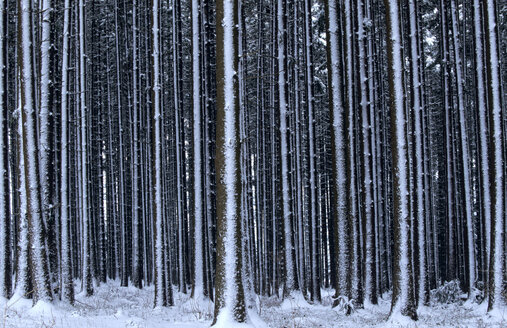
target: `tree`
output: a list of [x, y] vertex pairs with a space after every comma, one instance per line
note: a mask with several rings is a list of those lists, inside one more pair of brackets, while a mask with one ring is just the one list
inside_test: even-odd
[[502, 103], [500, 79], [500, 71], [498, 47], [498, 31], [496, 9], [495, 1], [489, 0], [485, 2], [486, 36], [486, 57], [488, 101], [491, 132], [490, 151], [491, 193], [491, 239], [490, 251], [488, 301], [488, 312], [503, 304], [502, 294], [503, 284], [503, 272], [505, 265], [505, 255], [503, 251], [504, 225], [505, 217], [504, 190], [505, 180], [504, 176], [505, 172], [503, 139], [502, 134]]
[[400, 4], [399, 0], [385, 0], [388, 32], [387, 38], [388, 42], [388, 65], [390, 96], [391, 132], [391, 139], [393, 170], [394, 226], [394, 255], [393, 278], [393, 292], [390, 318], [394, 318], [399, 314], [407, 316], [416, 321], [417, 315], [415, 305], [412, 267], [410, 231], [408, 175], [407, 130], [407, 119], [405, 110], [404, 85], [404, 80], [402, 64], [402, 45]]
[[[482, 211], [484, 220], [485, 252], [486, 263], [485, 270], [488, 273], [487, 263], [489, 260], [489, 253], [491, 229], [491, 198], [490, 181], [488, 145], [488, 116], [486, 102], [485, 68], [484, 57], [484, 45], [482, 32], [483, 26], [483, 19], [481, 2], [478, 0], [473, 0], [474, 24], [475, 58], [476, 71], [477, 99], [477, 109], [479, 116], [479, 138], [480, 154], [481, 186]], [[486, 273], [485, 278], [488, 278]]]
[[8, 298], [11, 294], [12, 285], [11, 270], [11, 248], [10, 219], [9, 184], [8, 170], [9, 162], [8, 139], [8, 120], [7, 97], [7, 82], [5, 65], [7, 52], [6, 33], [5, 29], [6, 25], [6, 1], [2, 0], [0, 2], [0, 114], [0, 208], [0, 296]]
[[89, 207], [88, 190], [88, 166], [87, 145], [88, 137], [87, 120], [88, 114], [87, 110], [86, 63], [85, 38], [85, 7], [84, 0], [79, 0], [79, 66], [79, 85], [80, 95], [79, 99], [80, 117], [80, 135], [81, 169], [81, 200], [81, 217], [83, 228], [82, 244], [83, 264], [82, 268], [83, 288], [87, 296], [93, 295], [93, 289], [91, 263], [91, 245]]
[[62, 299], [72, 304], [74, 303], [74, 289], [72, 272], [71, 267], [70, 233], [69, 198], [69, 188], [68, 184], [69, 178], [69, 166], [68, 168], [69, 152], [68, 131], [69, 127], [68, 120], [68, 100], [69, 56], [69, 29], [71, 24], [70, 19], [70, 0], [65, 0], [63, 35], [62, 79], [61, 96], [61, 165], [60, 170], [61, 176], [60, 195], [61, 249], [61, 282], [60, 287], [62, 291]]
[[161, 130], [161, 121], [162, 115], [161, 98], [160, 61], [159, 20], [159, 0], [152, 0], [152, 19], [153, 55], [152, 53], [153, 60], [152, 65], [153, 75], [153, 94], [152, 131], [153, 135], [152, 144], [153, 151], [152, 158], [153, 163], [152, 168], [153, 180], [152, 185], [154, 189], [154, 196], [152, 199], [152, 206], [154, 225], [154, 241], [155, 247], [154, 258], [155, 280], [154, 278], [155, 290], [155, 295], [154, 306], [166, 306], [172, 303], [172, 299], [167, 300], [167, 291], [172, 289], [171, 285], [167, 286], [166, 282], [167, 274], [164, 264], [165, 260], [164, 243], [163, 219], [162, 182], [162, 152], [161, 145], [162, 141]]
[[53, 101], [53, 72], [51, 58], [52, 53], [51, 46], [53, 42], [51, 33], [52, 17], [52, 5], [51, 0], [43, 0], [41, 3], [42, 11], [40, 27], [41, 27], [40, 54], [40, 72], [39, 77], [40, 83], [38, 83], [39, 90], [38, 119], [39, 119], [38, 130], [39, 169], [41, 190], [41, 213], [46, 234], [44, 245], [48, 254], [48, 261], [51, 283], [55, 283], [58, 272], [57, 268], [56, 233], [52, 201], [54, 192], [49, 165], [52, 160], [53, 150], [52, 133]]
[[193, 149], [194, 166], [193, 170], [194, 176], [194, 272], [193, 293], [194, 297], [200, 297], [204, 292], [204, 278], [203, 217], [203, 201], [202, 197], [203, 193], [202, 182], [202, 162], [201, 158], [202, 150], [201, 146], [202, 142], [201, 132], [202, 128], [201, 113], [202, 109], [201, 104], [201, 83], [200, 56], [201, 48], [200, 43], [199, 4], [199, 0], [192, 0], [192, 56], [193, 64], [192, 66], [193, 80], [192, 88], [193, 92]]
[[217, 66], [216, 70], [217, 82], [217, 106], [216, 151], [215, 166], [218, 173], [217, 190], [217, 258], [215, 310], [213, 324], [219, 327], [226, 327], [231, 322], [246, 322], [246, 315], [242, 275], [242, 262], [241, 211], [240, 207], [241, 195], [241, 181], [236, 173], [240, 171], [239, 123], [239, 93], [237, 72], [238, 68], [238, 5], [237, 0], [219, 0], [217, 4]]
[[[423, 125], [423, 117], [422, 84], [420, 80], [421, 76], [420, 68], [421, 64], [419, 47], [418, 16], [417, 3], [413, 0], [409, 0], [409, 7], [410, 45], [410, 70], [411, 82], [410, 80], [411, 103], [414, 119], [414, 136], [415, 140], [414, 151], [416, 159], [423, 158], [423, 140], [424, 136]], [[413, 250], [418, 254], [413, 258], [418, 258], [417, 267], [418, 277], [416, 294], [418, 295], [417, 300], [419, 305], [423, 305], [426, 300], [426, 250], [425, 225], [424, 182], [424, 162], [419, 160], [414, 160], [415, 189], [416, 195], [413, 203], [415, 208], [413, 212], [417, 223], [417, 248]]]
[[38, 153], [38, 146], [36, 128], [36, 111], [34, 68], [32, 64], [33, 56], [32, 3], [28, 0], [19, 0], [18, 5], [18, 18], [21, 25], [21, 30], [18, 36], [18, 62], [20, 73], [19, 85], [21, 116], [21, 130], [23, 153], [24, 169], [21, 173], [24, 177], [24, 197], [26, 197], [28, 232], [28, 243], [33, 246], [28, 249], [34, 289], [34, 300], [51, 301], [52, 295], [50, 287], [46, 248], [44, 247], [45, 241], [45, 233], [41, 210], [41, 193], [39, 176]]
[[338, 1], [326, 1], [327, 27], [328, 89], [331, 119], [332, 128], [333, 128], [331, 139], [333, 155], [333, 195], [335, 214], [334, 227], [334, 236], [335, 251], [338, 255], [335, 283], [336, 296], [345, 295], [346, 288], [345, 283], [347, 279], [346, 233], [346, 211], [347, 203], [345, 185], [346, 187], [346, 158], [345, 115], [343, 106], [342, 83], [342, 78], [340, 74], [342, 60], [339, 45], [339, 40]]
[[283, 215], [285, 262], [285, 287], [284, 292], [289, 295], [294, 289], [296, 285], [295, 266], [293, 247], [292, 216], [291, 210], [292, 202], [290, 191], [289, 168], [289, 147], [287, 121], [287, 85], [286, 76], [287, 72], [286, 53], [286, 8], [286, 1], [282, 0], [277, 0], [277, 40], [278, 46], [277, 50], [278, 68], [278, 93], [280, 112], [280, 147], [283, 207], [282, 211]]
[[320, 286], [321, 282], [318, 268], [320, 264], [319, 261], [319, 244], [317, 231], [318, 227], [317, 198], [316, 193], [317, 175], [315, 161], [316, 161], [315, 138], [314, 97], [314, 79], [312, 29], [311, 24], [311, 10], [312, 0], [305, 0], [304, 3], [304, 57], [306, 62], [305, 69], [305, 75], [306, 103], [308, 114], [307, 118], [308, 122], [309, 162], [309, 171], [310, 179], [309, 183], [310, 191], [310, 204], [309, 208], [310, 224], [310, 234], [311, 264], [310, 268], [311, 276], [311, 282], [310, 287], [311, 295], [311, 299], [320, 302], [321, 300]]
[[455, 0], [451, 0], [451, 17], [452, 27], [455, 71], [456, 77], [457, 101], [459, 116], [460, 137], [463, 172], [463, 197], [464, 199], [467, 237], [467, 249], [466, 253], [468, 256], [467, 260], [468, 264], [468, 281], [467, 285], [468, 289], [469, 297], [473, 299], [475, 292], [476, 268], [475, 246], [474, 229], [472, 207], [471, 181], [470, 170], [470, 155], [466, 116], [465, 109], [463, 85], [464, 81], [462, 76], [463, 72], [460, 48], [461, 48], [458, 30], [457, 12]]

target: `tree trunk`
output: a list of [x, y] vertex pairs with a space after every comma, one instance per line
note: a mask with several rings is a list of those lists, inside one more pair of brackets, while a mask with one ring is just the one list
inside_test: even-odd
[[385, 0], [388, 32], [387, 38], [388, 42], [388, 68], [391, 103], [390, 107], [391, 121], [391, 141], [393, 168], [394, 227], [394, 255], [393, 278], [393, 289], [391, 311], [390, 317], [395, 320], [397, 315], [401, 314], [415, 320], [417, 319], [414, 295], [414, 289], [412, 271], [412, 256], [410, 247], [411, 243], [409, 201], [409, 196], [407, 138], [406, 134], [407, 128], [407, 120], [405, 108], [403, 68], [402, 63], [402, 44], [400, 4], [399, 0]]
[[242, 276], [242, 262], [241, 211], [240, 207], [241, 195], [241, 181], [237, 174], [240, 170], [239, 119], [239, 93], [237, 72], [238, 68], [238, 5], [237, 0], [218, 0], [217, 5], [217, 66], [216, 70], [217, 82], [217, 109], [216, 152], [215, 165], [218, 173], [217, 190], [217, 261], [215, 310], [213, 324], [219, 327], [227, 327], [230, 322], [246, 322], [246, 315]]

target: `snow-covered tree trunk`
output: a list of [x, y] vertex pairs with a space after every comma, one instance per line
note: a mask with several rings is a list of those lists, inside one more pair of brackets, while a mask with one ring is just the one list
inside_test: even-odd
[[114, 8], [115, 26], [115, 37], [116, 79], [116, 89], [118, 121], [118, 153], [119, 151], [118, 164], [119, 188], [118, 192], [119, 200], [118, 209], [120, 222], [121, 240], [121, 268], [120, 272], [121, 284], [123, 287], [128, 286], [128, 269], [127, 269], [129, 262], [127, 259], [128, 246], [127, 241], [127, 221], [125, 198], [125, 164], [124, 149], [123, 124], [122, 113], [126, 110], [122, 107], [121, 88], [121, 76], [120, 72], [121, 68], [120, 63], [120, 42], [118, 18], [118, 1], [116, 0]]
[[358, 257], [357, 236], [358, 231], [357, 226], [359, 215], [357, 199], [357, 191], [356, 178], [357, 180], [356, 167], [357, 160], [356, 158], [355, 123], [356, 119], [354, 105], [354, 67], [353, 62], [354, 52], [352, 22], [352, 5], [350, 0], [345, 0], [342, 6], [342, 13], [344, 29], [344, 50], [345, 58], [344, 62], [345, 67], [344, 71], [346, 75], [345, 86], [345, 94], [344, 98], [347, 135], [346, 160], [346, 171], [347, 175], [346, 179], [347, 209], [347, 245], [348, 263], [347, 290], [346, 296], [350, 299], [357, 299], [357, 295], [359, 279], [357, 269], [359, 261]]
[[133, 99], [132, 103], [133, 111], [132, 115], [133, 117], [132, 124], [133, 128], [132, 135], [132, 152], [133, 162], [132, 191], [132, 271], [132, 280], [135, 287], [142, 288], [143, 269], [142, 256], [142, 248], [141, 239], [144, 239], [142, 235], [142, 226], [141, 221], [142, 217], [141, 206], [142, 208], [141, 199], [140, 166], [140, 155], [139, 113], [138, 86], [138, 76], [139, 72], [138, 65], [138, 50], [137, 40], [138, 36], [137, 15], [137, 1], [134, 0], [132, 4], [132, 57], [133, 66], [132, 89]]
[[346, 219], [347, 215], [346, 210], [347, 203], [345, 186], [346, 188], [346, 184], [345, 121], [342, 93], [341, 72], [341, 56], [339, 44], [339, 39], [338, 0], [333, 0], [326, 2], [327, 34], [328, 82], [328, 88], [332, 129], [331, 139], [333, 155], [333, 205], [335, 218], [334, 223], [334, 236], [335, 252], [338, 256], [336, 274], [336, 296], [345, 295], [347, 275], [346, 236]]
[[40, 30], [41, 29], [40, 49], [39, 51], [40, 55], [39, 94], [38, 92], [39, 100], [38, 115], [39, 123], [38, 127], [39, 159], [39, 169], [41, 189], [41, 213], [46, 234], [44, 242], [48, 255], [48, 261], [51, 283], [56, 282], [58, 273], [57, 262], [58, 255], [56, 241], [55, 216], [52, 203], [54, 199], [54, 188], [52, 184], [50, 165], [53, 160], [53, 140], [51, 140], [53, 132], [52, 121], [54, 116], [53, 109], [53, 80], [51, 63], [52, 41], [51, 29], [54, 24], [52, 16], [53, 9], [51, 0], [44, 0], [40, 2], [41, 14]]
[[184, 167], [185, 167], [183, 150], [184, 146], [183, 138], [184, 132], [183, 120], [181, 116], [183, 111], [182, 106], [181, 80], [180, 71], [180, 45], [178, 44], [179, 36], [179, 27], [178, 20], [179, 16], [178, 9], [180, 0], [172, 0], [172, 43], [173, 41], [172, 52], [173, 58], [172, 62], [173, 72], [172, 71], [175, 130], [176, 169], [177, 191], [177, 209], [178, 229], [177, 233], [178, 245], [178, 284], [181, 292], [186, 292], [185, 283], [185, 261], [184, 246], [185, 202], [184, 182], [186, 178]]
[[367, 99], [369, 95], [367, 82], [371, 77], [367, 76], [366, 55], [367, 55], [366, 40], [364, 9], [364, 5], [362, 0], [357, 0], [357, 15], [358, 23], [357, 30], [359, 78], [361, 117], [362, 154], [363, 160], [361, 173], [363, 182], [362, 185], [362, 229], [363, 237], [362, 244], [363, 258], [362, 262], [364, 281], [364, 300], [369, 303], [372, 303], [372, 297], [375, 293], [371, 290], [376, 287], [373, 286], [375, 269], [375, 254], [373, 250], [374, 244], [373, 218], [374, 212], [372, 170], [371, 141], [371, 124], [370, 110], [371, 100]]
[[492, 0], [485, 1], [486, 41], [486, 56], [487, 78], [488, 102], [490, 122], [490, 148], [489, 152], [490, 156], [491, 190], [491, 235], [489, 273], [489, 285], [488, 292], [489, 296], [488, 305], [488, 312], [505, 305], [505, 301], [502, 297], [502, 293], [504, 289], [503, 278], [503, 271], [505, 267], [504, 238], [506, 214], [504, 199], [505, 171], [505, 159], [502, 130], [502, 104], [500, 71], [498, 27], [497, 22], [496, 1]]
[[404, 86], [402, 51], [401, 17], [399, 0], [385, 0], [387, 18], [388, 64], [389, 81], [391, 102], [390, 106], [391, 120], [391, 140], [393, 168], [394, 226], [394, 251], [393, 284], [392, 305], [390, 317], [395, 321], [398, 315], [407, 316], [415, 320], [417, 316], [415, 304], [411, 254], [409, 196], [408, 176], [407, 129], [407, 117], [405, 109]]
[[459, 121], [461, 144], [461, 150], [463, 170], [463, 176], [465, 211], [467, 238], [467, 251], [468, 257], [467, 261], [468, 267], [468, 289], [469, 297], [473, 299], [475, 286], [476, 274], [475, 243], [475, 238], [472, 208], [472, 199], [469, 145], [468, 128], [467, 130], [468, 123], [466, 118], [463, 87], [464, 81], [463, 76], [463, 68], [460, 50], [461, 52], [460, 37], [458, 31], [457, 9], [455, 0], [451, 0], [451, 16], [454, 47], [454, 59], [456, 79]]
[[371, 234], [367, 237], [370, 239], [372, 256], [373, 261], [370, 263], [372, 276], [371, 285], [370, 301], [373, 305], [378, 303], [379, 278], [380, 267], [379, 234], [379, 223], [382, 218], [379, 214], [380, 203], [379, 200], [379, 169], [378, 164], [379, 156], [377, 155], [379, 147], [377, 135], [379, 129], [379, 125], [377, 115], [378, 110], [376, 104], [376, 98], [378, 94], [376, 85], [380, 79], [375, 79], [374, 66], [374, 38], [376, 30], [372, 22], [374, 10], [371, 0], [366, 0], [364, 4], [365, 10], [365, 27], [368, 27], [366, 35], [367, 43], [367, 57], [369, 104], [369, 112], [371, 128], [370, 134], [371, 138], [371, 172], [373, 200], [373, 209], [371, 225]]
[[413, 0], [409, 0], [409, 7], [410, 46], [411, 80], [410, 88], [411, 92], [411, 104], [414, 117], [415, 159], [414, 163], [415, 167], [415, 189], [416, 189], [414, 214], [417, 222], [417, 250], [418, 258], [417, 263], [419, 276], [417, 278], [417, 284], [418, 306], [423, 305], [425, 301], [426, 279], [426, 275], [425, 222], [424, 193], [423, 140], [423, 135], [424, 131], [422, 127], [423, 113], [420, 74], [420, 56], [419, 51], [418, 16], [417, 3]]
[[[26, 180], [25, 172], [24, 145], [22, 141], [23, 124], [20, 111], [19, 111], [16, 118], [17, 122], [18, 158], [19, 176], [18, 174], [19, 198], [19, 222], [18, 249], [17, 270], [15, 286], [15, 295], [28, 298], [33, 291], [33, 283], [31, 277], [31, 270], [29, 262], [29, 239], [27, 213]], [[18, 102], [21, 103], [21, 90], [18, 88]]]
[[201, 130], [202, 132], [201, 115], [201, 87], [200, 35], [199, 12], [200, 7], [199, 0], [192, 0], [192, 67], [193, 81], [192, 85], [193, 113], [193, 153], [194, 165], [193, 169], [194, 181], [194, 243], [194, 284], [193, 297], [202, 297], [204, 290], [204, 273], [203, 234], [203, 217], [202, 162], [201, 157], [202, 151]]
[[[447, 236], [447, 251], [449, 260], [446, 275], [446, 280], [451, 280], [456, 278], [456, 257], [454, 231], [454, 223], [456, 219], [455, 201], [454, 170], [453, 165], [455, 154], [453, 151], [454, 140], [452, 130], [452, 92], [445, 92], [443, 96], [443, 103], [445, 119], [446, 159], [446, 206], [447, 228], [449, 232]], [[443, 90], [449, 90], [451, 86], [449, 43], [449, 39], [446, 2], [443, 0], [440, 1], [440, 9], [441, 41], [442, 87]], [[438, 250], [435, 246], [434, 258], [438, 258]], [[438, 232], [435, 228], [435, 234]]]
[[[299, 76], [300, 68], [298, 62], [295, 62], [293, 70], [294, 80], [294, 101], [294, 120], [295, 130], [294, 134], [295, 152], [295, 181], [296, 197], [294, 198], [296, 205], [297, 228], [298, 272], [298, 279], [300, 290], [305, 293], [308, 286], [307, 276], [305, 270], [304, 232], [303, 215], [303, 189], [302, 166], [302, 161], [301, 150], [302, 146], [301, 123], [301, 107], [299, 93]], [[293, 14], [294, 25], [292, 33], [293, 35], [293, 49], [294, 53], [299, 53], [300, 49], [299, 42], [299, 25], [298, 23], [299, 15], [296, 2], [296, 7]]]
[[68, 92], [69, 84], [68, 80], [69, 74], [69, 49], [70, 5], [70, 0], [65, 0], [64, 5], [63, 39], [62, 56], [61, 108], [61, 151], [60, 172], [61, 176], [60, 185], [60, 211], [61, 233], [60, 237], [61, 249], [61, 280], [60, 287], [63, 300], [72, 304], [74, 303], [74, 290], [71, 266], [70, 233], [69, 198], [69, 169], [68, 165], [69, 153], [68, 130], [69, 130], [68, 107]]
[[308, 127], [310, 186], [310, 219], [311, 241], [311, 295], [312, 300], [320, 302], [321, 298], [320, 287], [320, 276], [318, 268], [319, 259], [318, 240], [317, 230], [319, 230], [318, 226], [317, 197], [316, 193], [317, 175], [315, 161], [316, 154], [315, 147], [314, 92], [314, 72], [312, 60], [313, 60], [313, 42], [311, 22], [311, 0], [304, 0], [304, 55], [306, 65], [305, 69], [306, 85], [305, 83], [306, 93], [306, 103], [308, 114]]
[[254, 240], [253, 225], [253, 202], [251, 190], [251, 173], [250, 159], [248, 155], [250, 152], [250, 144], [248, 141], [248, 112], [246, 93], [246, 84], [245, 73], [247, 68], [246, 63], [245, 48], [246, 50], [245, 17], [243, 2], [238, 2], [238, 13], [239, 17], [238, 26], [238, 54], [239, 58], [238, 65], [238, 76], [240, 119], [240, 131], [241, 163], [242, 199], [241, 206], [242, 228], [242, 251], [244, 255], [242, 259], [242, 275], [245, 294], [245, 306], [250, 309], [255, 306], [255, 294], [253, 286], [253, 279], [254, 275], [253, 268], [253, 254], [255, 254], [255, 249], [252, 241]]
[[[489, 259], [489, 254], [491, 227], [491, 205], [490, 182], [488, 142], [488, 133], [489, 129], [486, 102], [485, 77], [484, 76], [485, 71], [484, 60], [483, 27], [482, 1], [474, 0], [473, 3], [475, 58], [476, 80], [477, 94], [476, 92], [477, 109], [479, 120], [479, 136], [481, 181], [481, 192], [482, 214], [484, 222], [485, 254], [486, 261], [484, 269], [488, 272], [487, 262]], [[484, 274], [485, 279], [488, 279], [488, 275]]]
[[162, 187], [162, 137], [161, 133], [162, 129], [161, 87], [160, 56], [160, 43], [159, 4], [159, 0], [152, 0], [152, 46], [153, 51], [152, 56], [153, 60], [152, 65], [152, 77], [153, 81], [152, 86], [153, 101], [152, 126], [151, 125], [153, 135], [152, 144], [153, 151], [152, 156], [153, 165], [152, 166], [152, 185], [154, 189], [154, 195], [152, 198], [152, 206], [154, 226], [154, 275], [155, 293], [154, 306], [157, 307], [167, 306], [168, 303], [165, 282], [166, 273], [164, 270], [164, 261], [165, 263], [163, 240], [163, 209], [162, 196], [163, 192]]
[[41, 213], [41, 194], [38, 161], [38, 144], [36, 126], [36, 116], [35, 83], [33, 62], [32, 5], [30, 0], [19, 0], [18, 21], [21, 27], [18, 37], [18, 62], [20, 74], [19, 89], [21, 94], [20, 99], [22, 140], [24, 164], [24, 171], [20, 173], [24, 176], [27, 211], [28, 233], [28, 241], [31, 247], [29, 251], [34, 289], [34, 300], [52, 301], [52, 294], [50, 288], [49, 277], [43, 220]]
[[241, 196], [240, 166], [239, 123], [239, 113], [238, 64], [238, 7], [237, 0], [218, 0], [216, 9], [217, 17], [217, 106], [216, 153], [215, 164], [218, 175], [217, 188], [217, 261], [215, 311], [213, 324], [217, 327], [228, 327], [231, 322], [245, 322], [247, 318], [246, 313], [242, 277], [242, 256], [241, 215], [240, 204]]
[[93, 295], [93, 287], [91, 265], [91, 247], [90, 226], [88, 190], [88, 164], [87, 147], [88, 135], [87, 120], [88, 114], [86, 93], [86, 63], [85, 40], [85, 5], [84, 0], [79, 0], [78, 36], [79, 44], [79, 87], [80, 93], [79, 97], [80, 119], [80, 133], [81, 177], [81, 204], [82, 236], [82, 266], [83, 288], [87, 296]]
[[287, 72], [286, 57], [286, 2], [283, 0], [277, 0], [277, 42], [278, 46], [277, 50], [278, 68], [278, 96], [280, 111], [280, 134], [281, 168], [282, 187], [283, 209], [284, 242], [285, 258], [285, 292], [290, 293], [295, 288], [296, 280], [294, 269], [292, 221], [291, 205], [292, 201], [290, 191], [289, 168], [289, 149], [287, 119], [287, 85], [286, 76]]
[[10, 214], [9, 186], [8, 169], [9, 161], [8, 144], [8, 123], [7, 92], [7, 72], [6, 67], [7, 59], [6, 24], [6, 0], [0, 0], [0, 297], [10, 297], [12, 287], [11, 266], [11, 253]]

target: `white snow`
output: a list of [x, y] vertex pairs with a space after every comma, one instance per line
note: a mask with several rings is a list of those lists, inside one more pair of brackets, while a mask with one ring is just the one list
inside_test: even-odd
[[[5, 299], [0, 301], [0, 310], [3, 314], [1, 326], [11, 328], [24, 327], [83, 328], [87, 327], [102, 328], [148, 327], [153, 328], [169, 327], [174, 328], [193, 328], [210, 327], [213, 316], [213, 303], [196, 303], [187, 295], [175, 292], [175, 307], [153, 309], [153, 285], [140, 290], [133, 287], [120, 287], [120, 281], [111, 281], [96, 288], [94, 296], [77, 295], [75, 308], [63, 302], [39, 303], [32, 309], [32, 300], [23, 299], [16, 293], [7, 304]], [[331, 308], [333, 290], [322, 290], [323, 302], [318, 305], [310, 305], [303, 300], [287, 302], [275, 297], [260, 297], [260, 306], [256, 312], [249, 311], [249, 327], [292, 327], [320, 327], [324, 328], [339, 327], [391, 327], [395, 324], [405, 322], [397, 316], [388, 322], [387, 318], [390, 308], [390, 298], [387, 294], [378, 300], [380, 305], [354, 311], [350, 316], [346, 316], [342, 311]], [[456, 304], [434, 304], [419, 309], [419, 321], [405, 324], [404, 327], [484, 327], [498, 328], [507, 326], [507, 307], [500, 307], [486, 314], [486, 304], [463, 306]], [[236, 327], [246, 327], [244, 323]]]

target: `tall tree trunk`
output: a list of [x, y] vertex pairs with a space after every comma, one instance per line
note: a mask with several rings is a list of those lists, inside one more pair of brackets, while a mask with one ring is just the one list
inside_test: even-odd
[[342, 55], [339, 40], [339, 34], [340, 27], [338, 17], [339, 9], [337, 0], [326, 2], [327, 33], [328, 91], [332, 129], [331, 139], [333, 159], [333, 203], [334, 213], [333, 240], [335, 252], [338, 256], [335, 283], [335, 288], [336, 292], [335, 297], [345, 294], [346, 288], [345, 284], [347, 279], [346, 232], [346, 208], [347, 204], [346, 193], [346, 154], [345, 150], [346, 146], [345, 115], [343, 106], [342, 83], [342, 77], [340, 73], [342, 66]]
[[51, 301], [52, 297], [50, 286], [45, 240], [45, 234], [41, 209], [41, 193], [39, 176], [38, 149], [36, 126], [35, 76], [33, 64], [33, 42], [32, 5], [30, 0], [19, 0], [18, 5], [19, 32], [18, 37], [18, 65], [21, 74], [19, 88], [21, 94], [20, 98], [22, 139], [24, 164], [24, 171], [20, 174], [24, 175], [27, 210], [28, 232], [28, 241], [31, 246], [29, 250], [30, 262], [34, 287], [34, 300]]
[[85, 32], [85, 7], [84, 0], [79, 0], [79, 65], [79, 82], [80, 98], [79, 102], [80, 108], [80, 113], [81, 169], [81, 189], [82, 187], [81, 200], [82, 238], [82, 254], [83, 258], [82, 269], [83, 288], [87, 296], [93, 295], [93, 289], [91, 265], [91, 249], [90, 226], [90, 221], [88, 203], [88, 166], [87, 145], [88, 137], [87, 120], [88, 114], [86, 92], [86, 71]]
[[[488, 160], [489, 156], [488, 149], [488, 133], [489, 129], [486, 99], [485, 70], [484, 53], [483, 19], [481, 1], [473, 0], [474, 24], [475, 61], [476, 75], [476, 85], [477, 89], [476, 98], [477, 104], [476, 104], [479, 117], [479, 128], [480, 164], [481, 194], [482, 216], [484, 224], [484, 237], [485, 252], [484, 257], [486, 260], [483, 269], [486, 273], [489, 272], [488, 267], [491, 229], [491, 202], [490, 179], [489, 165]], [[483, 276], [487, 286], [488, 274], [484, 274]]]
[[385, 0], [388, 32], [387, 38], [388, 42], [388, 67], [391, 103], [390, 107], [391, 121], [391, 141], [393, 168], [394, 227], [394, 255], [393, 278], [393, 289], [391, 311], [390, 317], [396, 320], [396, 316], [400, 314], [416, 320], [417, 316], [414, 297], [414, 285], [413, 285], [410, 231], [409, 190], [408, 178], [407, 127], [407, 120], [405, 108], [403, 67], [402, 62], [402, 44], [400, 4], [399, 0]]
[[413, 249], [417, 254], [418, 261], [417, 262], [418, 271], [417, 289], [416, 291], [418, 304], [423, 305], [425, 301], [426, 281], [426, 276], [425, 221], [424, 184], [424, 164], [423, 143], [424, 131], [422, 128], [423, 115], [422, 96], [422, 84], [420, 80], [420, 63], [418, 21], [418, 16], [417, 3], [413, 0], [409, 0], [410, 50], [411, 72], [411, 81], [410, 85], [411, 95], [411, 105], [414, 117], [414, 133], [415, 143], [414, 147], [415, 159], [414, 163], [415, 169], [415, 186], [416, 190], [414, 215], [417, 223], [417, 249]]
[[159, 0], [152, 0], [152, 42], [153, 51], [152, 56], [153, 60], [152, 65], [152, 92], [153, 96], [152, 131], [153, 136], [152, 143], [152, 185], [154, 189], [154, 196], [152, 199], [152, 206], [154, 225], [154, 248], [155, 294], [154, 307], [166, 306], [173, 301], [168, 299], [166, 288], [172, 288], [172, 285], [166, 286], [165, 282], [168, 272], [164, 270], [166, 259], [164, 252], [163, 209], [162, 193], [162, 151], [161, 147], [162, 141], [162, 127], [161, 84], [160, 45], [159, 4]]
[[278, 63], [278, 93], [280, 112], [280, 149], [283, 205], [282, 209], [283, 217], [285, 261], [285, 293], [290, 294], [294, 289], [296, 284], [296, 280], [294, 263], [292, 221], [293, 216], [291, 211], [292, 201], [290, 192], [289, 167], [289, 150], [287, 120], [287, 83], [286, 79], [287, 71], [286, 54], [287, 50], [286, 43], [286, 32], [287, 28], [286, 21], [286, 1], [282, 0], [277, 0], [277, 39], [278, 47], [277, 51]]
[[8, 173], [9, 159], [9, 154], [8, 145], [9, 141], [8, 128], [8, 114], [7, 73], [6, 67], [8, 51], [7, 53], [6, 31], [7, 21], [6, 0], [0, 0], [0, 232], [0, 296], [7, 298], [11, 297], [12, 287], [12, 281], [11, 272], [12, 268], [11, 255], [10, 213], [9, 186], [9, 177]]
[[60, 210], [61, 232], [60, 238], [61, 248], [61, 282], [60, 284], [62, 299], [72, 304], [74, 303], [74, 287], [71, 267], [70, 232], [69, 201], [69, 169], [68, 165], [69, 153], [68, 130], [69, 130], [68, 117], [68, 101], [69, 97], [68, 92], [69, 84], [68, 80], [69, 76], [69, 48], [70, 8], [70, 0], [65, 0], [64, 5], [63, 39], [62, 56], [62, 76], [61, 99], [61, 151], [60, 172], [61, 176], [60, 187]]
[[40, 2], [41, 10], [41, 29], [40, 52], [39, 97], [38, 117], [39, 119], [38, 131], [39, 137], [39, 169], [41, 188], [41, 213], [46, 234], [45, 243], [48, 259], [48, 264], [51, 283], [56, 283], [59, 272], [58, 273], [57, 226], [54, 207], [55, 189], [53, 174], [50, 168], [50, 164], [55, 162], [54, 153], [53, 126], [55, 114], [54, 109], [54, 81], [53, 52], [52, 47], [54, 35], [52, 28], [55, 24], [53, 20], [53, 10], [51, 0], [44, 0]]
[[476, 274], [475, 243], [475, 238], [472, 208], [472, 197], [470, 169], [470, 156], [468, 130], [468, 123], [466, 118], [463, 86], [464, 82], [463, 77], [463, 69], [460, 51], [461, 51], [460, 38], [458, 31], [457, 10], [455, 0], [451, 0], [451, 16], [454, 45], [454, 59], [456, 79], [459, 119], [461, 146], [461, 153], [462, 157], [464, 198], [465, 208], [466, 228], [467, 234], [466, 238], [467, 242], [467, 250], [465, 253], [469, 255], [467, 259], [468, 267], [468, 282], [467, 282], [469, 297], [473, 299], [474, 295]]
[[242, 276], [242, 262], [241, 211], [240, 207], [241, 193], [241, 181], [237, 175], [240, 170], [239, 119], [239, 91], [237, 78], [239, 41], [238, 34], [238, 5], [237, 0], [218, 0], [217, 5], [217, 65], [216, 69], [217, 83], [217, 109], [216, 150], [215, 166], [218, 173], [217, 190], [217, 261], [215, 310], [213, 323], [218, 327], [225, 327], [231, 322], [246, 322], [246, 315]]
[[194, 188], [193, 192], [194, 196], [194, 232], [193, 236], [194, 244], [194, 270], [193, 293], [193, 297], [202, 297], [204, 290], [204, 264], [203, 241], [203, 201], [202, 197], [203, 193], [202, 184], [202, 162], [201, 157], [202, 151], [201, 130], [202, 132], [201, 113], [202, 109], [201, 104], [201, 72], [200, 51], [201, 53], [199, 14], [200, 7], [199, 0], [192, 0], [192, 66], [193, 82], [192, 86], [193, 106], [193, 153], [194, 165], [193, 169], [194, 183]]
[[486, 50], [487, 84], [491, 134], [490, 149], [491, 195], [491, 236], [489, 272], [489, 285], [488, 292], [489, 296], [488, 305], [488, 311], [498, 308], [506, 302], [502, 297], [503, 287], [503, 271], [505, 267], [505, 258], [503, 238], [504, 238], [505, 205], [504, 201], [505, 169], [504, 139], [502, 133], [502, 102], [500, 76], [498, 26], [497, 27], [496, 1], [491, 0], [487, 0], [485, 4], [486, 32]]
[[311, 243], [310, 247], [311, 251], [311, 298], [317, 302], [321, 301], [320, 285], [319, 260], [318, 235], [317, 235], [319, 220], [317, 210], [317, 198], [316, 194], [317, 174], [315, 164], [316, 160], [315, 141], [314, 104], [314, 80], [313, 57], [313, 45], [311, 10], [311, 0], [304, 0], [304, 38], [306, 70], [305, 69], [306, 85], [306, 104], [308, 112], [308, 133], [309, 151], [310, 199], [310, 234]]

